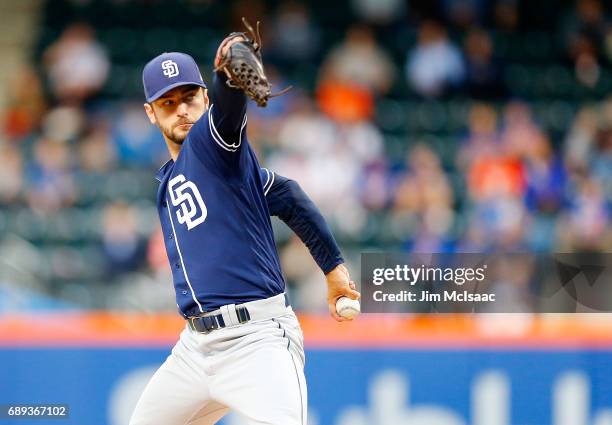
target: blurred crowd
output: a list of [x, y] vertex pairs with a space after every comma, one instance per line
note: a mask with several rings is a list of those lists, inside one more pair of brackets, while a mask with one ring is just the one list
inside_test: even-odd
[[[370, 250], [401, 250], [411, 252], [564, 252], [587, 251], [609, 252], [612, 248], [612, 100], [607, 69], [612, 62], [612, 24], [601, 0], [570, 1], [550, 24], [555, 44], [541, 47], [547, 63], [564, 72], [558, 84], [571, 84], [585, 98], [559, 99], [553, 87], [549, 99], [517, 92], [527, 75], [516, 77], [515, 57], [521, 58], [523, 51], [500, 55], [506, 38], [515, 38], [535, 22], [520, 0], [447, 0], [436, 2], [393, 0], [350, 0], [344, 6], [353, 23], [340, 27], [323, 21], [321, 6], [291, 0], [272, 5], [256, 1], [234, 1], [224, 27], [215, 29], [218, 43], [226, 30], [238, 28], [239, 17], [264, 18], [264, 56], [275, 87], [298, 83], [288, 94], [274, 99], [266, 109], [249, 108], [249, 137], [263, 165], [299, 182], [328, 219], [354, 273], [358, 275], [359, 252]], [[0, 253], [4, 259], [2, 279], [21, 279], [25, 274], [40, 288], [72, 303], [89, 307], [174, 309], [169, 271], [154, 207], [155, 172], [168, 155], [158, 130], [147, 121], [135, 86], [124, 96], [108, 96], [108, 86], [135, 81], [116, 72], [113, 49], [97, 37], [96, 21], [76, 20], [64, 26], [13, 79], [6, 108], [1, 113], [0, 151], [5, 164], [0, 170]], [[282, 264], [298, 309], [325, 310], [323, 280], [302, 244], [284, 227], [275, 223]], [[566, 112], [563, 118], [537, 113], [543, 100]], [[64, 1], [77, 9], [96, 1]], [[187, 8], [205, 7], [208, 2], [186, 1]], [[210, 65], [200, 58], [204, 77], [210, 76]], [[524, 62], [531, 65], [530, 47], [524, 45]]]

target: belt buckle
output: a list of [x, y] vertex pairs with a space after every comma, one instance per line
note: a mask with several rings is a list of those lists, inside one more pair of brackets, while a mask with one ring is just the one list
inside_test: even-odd
[[[203, 334], [208, 334], [212, 331], [220, 328], [218, 323], [213, 316], [201, 317], [203, 316], [197, 316], [195, 317], [189, 317], [189, 322], [192, 329], [196, 332]], [[196, 325], [195, 320], [197, 319], [203, 319], [199, 322], [204, 326], [204, 330], [200, 330]], [[206, 319], [210, 319], [211, 323], [210, 328], [206, 323]]]
[[189, 317], [188, 320], [189, 325], [191, 329], [195, 332], [202, 334], [206, 334], [210, 332], [208, 331], [200, 331], [198, 327], [197, 325], [196, 327], [195, 320], [200, 318], [198, 317]]

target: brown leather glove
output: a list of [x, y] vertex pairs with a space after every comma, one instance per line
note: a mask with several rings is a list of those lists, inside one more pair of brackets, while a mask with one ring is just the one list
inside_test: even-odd
[[[219, 48], [215, 62], [215, 72], [224, 72], [227, 76], [227, 86], [243, 90], [247, 96], [254, 100], [259, 107], [265, 107], [270, 98], [281, 95], [291, 88], [291, 86], [276, 94], [271, 94], [271, 87], [264, 70], [261, 54], [261, 39], [259, 31], [260, 22], [258, 20], [255, 31], [243, 16], [242, 20], [248, 32], [235, 32], [226, 37]], [[232, 42], [235, 38], [239, 41]], [[224, 47], [229, 43], [229, 47]]]

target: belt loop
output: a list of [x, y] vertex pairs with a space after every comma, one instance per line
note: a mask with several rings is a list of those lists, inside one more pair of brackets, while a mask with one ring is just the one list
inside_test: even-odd
[[230, 305], [223, 306], [222, 309], [223, 314], [227, 314], [228, 320], [231, 326], [234, 326], [240, 324], [240, 321], [236, 312], [236, 308], [235, 304], [228, 304]]

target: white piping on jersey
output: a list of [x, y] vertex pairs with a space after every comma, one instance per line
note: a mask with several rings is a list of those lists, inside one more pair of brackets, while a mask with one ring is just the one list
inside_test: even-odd
[[186, 269], [180, 249], [179, 244], [178, 238], [173, 224], [172, 215], [170, 211], [171, 209], [169, 205], [167, 208], [169, 217], [171, 224], [172, 229], [175, 243], [179, 256], [184, 276], [191, 292], [193, 300], [195, 301], [201, 313], [205, 312], [204, 311], [201, 305], [197, 299], [195, 293], [191, 284], [188, 277]]
[[264, 169], [266, 173], [266, 181], [263, 186], [264, 192], [264, 196], [265, 194], [265, 189], [270, 179], [270, 172], [267, 168], [263, 167], [262, 166], [263, 171]]
[[239, 138], [238, 142], [233, 144], [225, 142], [218, 132], [213, 122], [212, 109], [214, 105], [211, 105], [208, 112], [209, 116], [209, 129], [212, 136], [216, 143], [224, 149], [230, 152], [234, 152], [240, 147], [242, 140], [242, 134], [243, 130], [246, 125], [247, 121], [247, 115], [245, 114], [240, 130]]
[[[159, 168], [157, 173], [159, 173], [168, 163], [172, 161], [172, 159], [169, 159]], [[162, 178], [161, 180], [156, 174], [155, 178], [161, 183], [162, 182]]]
[[264, 195], [265, 197], [271, 188], [274, 182], [275, 177], [275, 173], [271, 171], [266, 168], [262, 167], [266, 172], [267, 176], [266, 182], [263, 186], [264, 191]]

